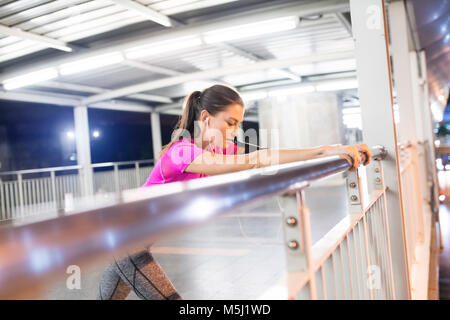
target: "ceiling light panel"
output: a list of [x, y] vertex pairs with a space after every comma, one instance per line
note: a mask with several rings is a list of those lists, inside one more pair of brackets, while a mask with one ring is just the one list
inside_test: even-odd
[[124, 60], [123, 55], [119, 52], [115, 52], [106, 54], [92, 57], [60, 65], [59, 68], [61, 75], [68, 75], [82, 72], [93, 69], [97, 69], [102, 67], [120, 63]]
[[127, 59], [137, 59], [148, 56], [174, 52], [184, 49], [189, 48], [197, 47], [202, 45], [202, 41], [200, 37], [196, 36], [190, 37], [185, 37], [167, 41], [152, 43], [145, 45], [125, 50], [125, 54]]
[[296, 21], [296, 17], [286, 17], [282, 18], [274, 19], [236, 26], [208, 32], [204, 34], [204, 41], [209, 44], [221, 42], [225, 42], [240, 39], [255, 37], [269, 34], [283, 31], [295, 29], [297, 24]]
[[40, 82], [56, 78], [58, 75], [56, 68], [48, 68], [33, 72], [27, 74], [12, 78], [6, 80], [2, 82], [3, 85], [6, 90], [11, 90], [29, 85]]

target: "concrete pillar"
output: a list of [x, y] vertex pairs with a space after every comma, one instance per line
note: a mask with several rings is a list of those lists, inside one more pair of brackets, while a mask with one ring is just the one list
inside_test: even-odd
[[76, 145], [77, 163], [83, 167], [80, 171], [80, 178], [81, 194], [84, 196], [88, 196], [93, 194], [93, 172], [91, 166], [90, 140], [90, 136], [88, 120], [88, 111], [86, 106], [78, 106], [74, 108], [74, 117], [75, 129]]
[[159, 152], [161, 151], [162, 147], [161, 129], [160, 124], [160, 118], [159, 113], [155, 112], [150, 113], [151, 119], [152, 140], [154, 158], [155, 164], [159, 157]]
[[[315, 92], [313, 93], [306, 93], [284, 96], [267, 98], [259, 102], [258, 112], [261, 144], [270, 148], [305, 148], [323, 145], [342, 143], [340, 123], [343, 120], [339, 118], [339, 104], [337, 94], [329, 92]], [[279, 137], [278, 147], [271, 137], [274, 133], [272, 130], [277, 130]]]
[[423, 125], [420, 118], [417, 102], [414, 96], [418, 89], [417, 87], [413, 86], [413, 78], [418, 76], [418, 71], [412, 59], [411, 53], [415, 55], [407, 20], [406, 9], [403, 1], [398, 1], [389, 3], [389, 21], [391, 40], [391, 45], [393, 60], [393, 75], [399, 109], [399, 142], [403, 144], [408, 141], [415, 142], [418, 140], [418, 132]]
[[[258, 105], [259, 128], [260, 146], [278, 149], [308, 148], [323, 145], [337, 144], [343, 143], [340, 124], [342, 120], [339, 109], [339, 98], [337, 94], [333, 92], [315, 92], [313, 93], [304, 93], [286, 96], [272, 97], [260, 101]], [[319, 182], [315, 182], [312, 186], [333, 185], [342, 185], [345, 181], [341, 175], [336, 175]]]

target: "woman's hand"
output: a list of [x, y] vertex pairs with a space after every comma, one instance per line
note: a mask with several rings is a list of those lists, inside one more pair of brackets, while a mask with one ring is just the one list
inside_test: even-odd
[[365, 154], [365, 162], [363, 163], [365, 166], [369, 164], [372, 159], [373, 156], [371, 151], [367, 145], [368, 144], [359, 144], [361, 145], [357, 145], [357, 147], [360, 152]]
[[360, 164], [362, 159], [361, 158], [360, 152], [357, 145], [351, 145], [349, 146], [345, 146], [341, 147], [341, 149], [340, 156], [345, 159], [350, 163], [352, 164], [352, 169], [351, 167], [350, 171], [356, 171]]
[[354, 171], [358, 168], [362, 161], [361, 153], [365, 153], [364, 164], [365, 166], [370, 162], [372, 158], [372, 154], [370, 150], [366, 144], [361, 144], [359, 145], [348, 145], [350, 146], [335, 145], [321, 146], [320, 148], [324, 151], [323, 156], [334, 155], [338, 155], [345, 159], [353, 165], [350, 171]]

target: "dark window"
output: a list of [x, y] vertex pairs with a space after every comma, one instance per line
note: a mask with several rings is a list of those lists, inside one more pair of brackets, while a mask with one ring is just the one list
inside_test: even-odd
[[150, 113], [146, 113], [122, 111], [95, 109], [90, 109], [88, 114], [91, 148], [91, 155], [92, 163], [113, 162], [138, 160], [153, 159], [153, 153]]
[[60, 166], [75, 165], [76, 163], [74, 156], [75, 148], [75, 142], [69, 138], [67, 132], [74, 130], [74, 126], [73, 107], [57, 106], [33, 103], [0, 100], [0, 171], [10, 171]]

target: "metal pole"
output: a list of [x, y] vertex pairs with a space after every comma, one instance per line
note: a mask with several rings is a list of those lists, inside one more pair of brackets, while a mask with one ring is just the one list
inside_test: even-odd
[[56, 185], [55, 172], [53, 171], [50, 172], [51, 182], [52, 194], [54, 203], [56, 208], [58, 208], [58, 202], [56, 190]]
[[140, 187], [140, 177], [139, 166], [139, 162], [135, 162], [135, 168], [136, 182], [136, 186], [137, 188]]
[[400, 116], [399, 129], [399, 139], [401, 143], [408, 141], [415, 143], [418, 139], [418, 124], [422, 125], [422, 121], [417, 123], [420, 118], [416, 111], [415, 102], [413, 98], [413, 93], [415, 89], [412, 84], [413, 71], [411, 67], [410, 55], [410, 51], [414, 49], [411, 44], [411, 37], [407, 23], [407, 19], [405, 7], [403, 1], [394, 1], [389, 4], [389, 21], [391, 41], [392, 56], [394, 71], [393, 77], [394, 77]]
[[18, 181], [19, 195], [19, 199], [20, 213], [22, 216], [24, 207], [23, 194], [23, 189], [22, 174], [18, 174]]
[[75, 106], [74, 109], [75, 133], [76, 141], [77, 158], [78, 164], [82, 166], [82, 169], [79, 170], [80, 174], [81, 189], [81, 193], [85, 196], [93, 194], [93, 174], [91, 166], [90, 139], [89, 130], [88, 115], [88, 111], [86, 106]]
[[161, 131], [160, 124], [160, 117], [159, 113], [155, 112], [150, 113], [151, 123], [152, 140], [153, 150], [153, 156], [155, 163], [159, 158], [159, 152], [161, 151], [162, 147]]
[[118, 165], [119, 164], [114, 164], [114, 176], [115, 190], [116, 192], [120, 192], [119, 174]]
[[4, 197], [3, 182], [1, 178], [0, 179], [0, 195], [1, 209], [1, 213], [0, 218], [1, 220], [6, 219], [5, 198], [4, 200]]
[[[410, 292], [407, 244], [405, 238], [405, 224], [402, 200], [402, 190], [400, 180], [400, 167], [398, 155], [396, 127], [394, 121], [392, 87], [387, 27], [385, 17], [384, 0], [350, 0], [350, 9], [355, 46], [355, 53], [359, 86], [359, 96], [362, 116], [364, 141], [370, 146], [379, 143], [386, 147], [389, 155], [384, 162], [386, 193], [387, 210], [389, 217], [391, 248], [392, 256], [396, 258], [393, 262], [396, 298], [401, 299], [410, 299]], [[373, 170], [369, 166], [368, 171], [369, 191], [373, 190], [373, 184], [369, 182], [374, 180]]]

